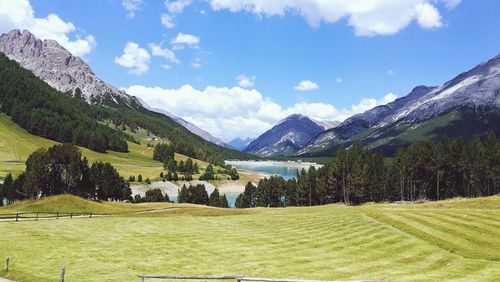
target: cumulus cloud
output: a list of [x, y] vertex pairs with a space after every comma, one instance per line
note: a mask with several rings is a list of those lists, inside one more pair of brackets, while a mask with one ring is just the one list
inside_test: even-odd
[[133, 42], [127, 42], [124, 48], [123, 53], [120, 57], [115, 57], [115, 63], [119, 65], [129, 69], [129, 73], [133, 74], [138, 75], [144, 74], [149, 69], [150, 57], [149, 52], [145, 49], [140, 47], [137, 43]]
[[166, 2], [165, 0], [165, 5], [168, 11], [172, 14], [176, 14], [180, 13], [188, 6], [194, 1], [191, 0], [167, 0]]
[[197, 89], [190, 85], [184, 85], [177, 89], [169, 89], [158, 87], [148, 87], [140, 85], [133, 85], [123, 90], [142, 99], [150, 106], [168, 111], [193, 123], [214, 135], [228, 141], [236, 137], [256, 137], [272, 127], [280, 120], [291, 114], [298, 113], [304, 114], [319, 120], [335, 120], [342, 121], [350, 116], [367, 110], [375, 106], [394, 100], [397, 96], [390, 93], [380, 99], [363, 99], [357, 104], [353, 105], [348, 109], [337, 109], [333, 105], [324, 103], [311, 103], [303, 102], [297, 103], [287, 108], [281, 106], [254, 89], [245, 89], [241, 87], [219, 87], [209, 86], [204, 89]]
[[311, 91], [319, 89], [319, 85], [316, 83], [310, 80], [303, 80], [298, 83], [298, 85], [294, 86], [294, 89], [297, 91]]
[[161, 18], [160, 18], [162, 25], [166, 27], [168, 29], [175, 27], [175, 19], [176, 15], [180, 13], [187, 7], [192, 4], [193, 0], [166, 0], [165, 2], [166, 10], [167, 8], [167, 13], [165, 13], [161, 14]]
[[176, 26], [175, 25], [173, 17], [167, 14], [162, 14], [160, 20], [163, 26], [164, 26], [169, 29], [170, 29]]
[[[444, 5], [449, 11], [460, 4], [460, 0], [352, 0], [279, 0], [274, 1], [258, 0], [203, 0], [209, 3], [213, 11], [227, 10], [231, 12], [247, 12], [255, 14], [259, 17], [268, 16], [284, 16], [288, 14], [297, 14], [303, 17], [312, 27], [318, 27], [323, 23], [332, 24], [345, 19], [348, 24], [353, 27], [356, 35], [361, 36], [390, 35], [397, 33], [413, 22], [417, 22], [423, 29], [432, 29], [442, 26], [442, 17], [438, 9], [438, 5]], [[193, 1], [177, 0], [167, 5], [167, 9], [179, 13]]]
[[139, 8], [143, 1], [144, 0], [123, 0], [122, 2], [122, 6], [124, 7], [127, 12], [127, 17], [132, 18], [136, 17], [135, 16], [135, 12], [140, 9]]
[[200, 42], [200, 38], [197, 36], [190, 34], [179, 32], [176, 37], [171, 40], [171, 44], [173, 45], [173, 49], [176, 50], [184, 49], [185, 46], [196, 48]]
[[241, 87], [246, 88], [250, 88], [254, 86], [255, 84], [256, 77], [254, 76], [247, 76], [243, 74], [240, 75], [236, 77], [236, 79], [238, 81], [238, 85]]
[[341, 83], [343, 82], [342, 78], [338, 77], [340, 78], [336, 78], [336, 83], [340, 84]]
[[93, 35], [86, 35], [75, 33], [77, 29], [72, 22], [67, 22], [60, 18], [57, 14], [51, 13], [46, 18], [39, 18], [35, 17], [35, 12], [28, 0], [17, 0], [15, 1], [0, 1], [0, 33], [6, 33], [13, 29], [26, 29], [31, 31], [37, 38], [44, 39], [51, 39], [55, 40], [65, 48], [69, 50], [73, 54], [77, 56], [84, 56], [88, 54], [95, 48], [96, 42]]
[[154, 56], [159, 56], [164, 58], [171, 62], [178, 64], [181, 62], [177, 59], [177, 58], [174, 52], [170, 50], [165, 48], [160, 48], [162, 47], [158, 45], [153, 43], [150, 43], [149, 45], [151, 49], [151, 54]]

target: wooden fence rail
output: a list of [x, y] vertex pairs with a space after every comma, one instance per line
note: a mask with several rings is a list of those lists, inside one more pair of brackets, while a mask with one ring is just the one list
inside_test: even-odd
[[[270, 278], [247, 277], [239, 275], [214, 276], [190, 276], [168, 275], [139, 275], [140, 282], [144, 282], [147, 279], [153, 279], [176, 280], [236, 280], [237, 282], [246, 281], [253, 281], [274, 282], [330, 282], [333, 280], [308, 280], [292, 279]], [[365, 281], [370, 281], [368, 280], [362, 280]]]
[[109, 214], [80, 213], [82, 212], [64, 212], [66, 213], [58, 212], [20, 212], [16, 213], [12, 213], [0, 214], [0, 220], [11, 220], [15, 221], [26, 220], [31, 220], [46, 219], [53, 218], [57, 219], [62, 218], [85, 217], [92, 218], [94, 216], [104, 216]]

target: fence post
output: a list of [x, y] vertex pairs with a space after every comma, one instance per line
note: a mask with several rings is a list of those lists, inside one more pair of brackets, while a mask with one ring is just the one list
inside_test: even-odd
[[16, 222], [18, 222], [19, 218], [19, 213], [16, 213]]
[[71, 212], [70, 214], [70, 218], [72, 218], [73, 214]]
[[39, 213], [37, 211], [36, 215], [36, 219], [37, 221], [39, 217]]
[[65, 278], [65, 267], [62, 267], [60, 279], [60, 282], [64, 282]]
[[60, 218], [59, 217], [59, 212], [56, 212], [56, 219]]
[[5, 262], [5, 272], [8, 272], [9, 270], [9, 257], [6, 257]]
[[144, 282], [145, 280], [144, 276], [140, 276], [140, 282]]
[[92, 218], [92, 213], [90, 213], [90, 218]]

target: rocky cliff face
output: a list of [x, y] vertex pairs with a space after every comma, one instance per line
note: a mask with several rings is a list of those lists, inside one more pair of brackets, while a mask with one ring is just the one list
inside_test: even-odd
[[62, 92], [68, 92], [73, 94], [76, 88], [80, 89], [84, 97], [87, 102], [111, 106], [124, 105], [133, 108], [138, 108], [140, 105], [136, 98], [131, 96], [99, 79], [82, 59], [73, 55], [54, 40], [43, 40], [38, 39], [28, 31], [11, 30], [9, 33], [0, 35], [0, 51], [7, 55], [11, 59], [17, 61], [22, 67], [28, 69], [51, 86]]

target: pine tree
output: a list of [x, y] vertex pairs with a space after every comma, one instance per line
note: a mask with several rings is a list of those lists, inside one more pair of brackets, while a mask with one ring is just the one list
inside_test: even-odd
[[221, 208], [229, 208], [229, 204], [227, 198], [225, 194], [224, 193], [221, 197], [220, 195], [219, 206]]
[[219, 192], [217, 188], [215, 188], [213, 192], [210, 195], [208, 202], [208, 206], [219, 207], [220, 205], [220, 197]]

